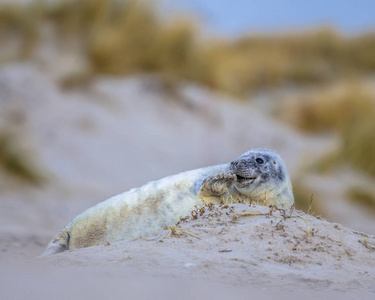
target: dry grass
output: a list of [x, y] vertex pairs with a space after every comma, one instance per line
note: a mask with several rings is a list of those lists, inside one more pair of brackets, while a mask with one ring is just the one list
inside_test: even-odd
[[357, 168], [364, 171], [375, 178], [375, 106], [374, 106], [371, 114], [360, 116], [350, 121], [341, 133], [341, 138], [342, 142], [340, 151], [340, 155], [343, 161], [348, 162]]
[[39, 169], [38, 169], [31, 163], [27, 154], [25, 151], [21, 151], [17, 144], [12, 136], [4, 132], [0, 132], [0, 168], [6, 173], [14, 177], [32, 184], [37, 185], [43, 183], [45, 179], [42, 175]]
[[[0, 29], [2, 42], [6, 43], [13, 39], [22, 41], [17, 52], [22, 55], [31, 57], [42, 34], [42, 28], [47, 26], [53, 29], [63, 47], [73, 43], [77, 49], [81, 49], [83, 56], [89, 67], [89, 71], [95, 74], [101, 73], [117, 75], [123, 75], [141, 72], [156, 72], [167, 78], [172, 77], [183, 79], [197, 80], [201, 76], [200, 59], [196, 42], [197, 36], [195, 24], [192, 20], [186, 19], [172, 20], [167, 23], [161, 21], [154, 6], [148, 1], [129, 0], [125, 1], [107, 0], [92, 0], [88, 1], [58, 1], [53, 4], [42, 1], [33, 1], [30, 5], [10, 4], [0, 7]], [[87, 71], [83, 69], [84, 79], [88, 78]], [[20, 55], [16, 55], [12, 58], [18, 59]]]
[[320, 200], [318, 196], [314, 194], [314, 192], [309, 188], [308, 188], [301, 182], [298, 179], [293, 181], [293, 191], [296, 209], [301, 210], [311, 215], [318, 214], [320, 215], [323, 211], [323, 209], [319, 206], [319, 202]]
[[155, 72], [166, 78], [188, 79], [216, 89], [243, 96], [252, 90], [279, 86], [291, 83], [303, 84], [328, 82], [342, 77], [369, 74], [375, 70], [375, 34], [370, 34], [353, 37], [344, 37], [329, 29], [324, 29], [308, 32], [271, 36], [245, 36], [232, 41], [227, 40], [215, 41], [201, 39], [196, 23], [189, 19], [164, 22], [150, 1], [128, 0], [121, 1], [111, 0], [74, 1], [70, 0], [52, 2], [39, 0], [27, 4], [13, 3], [0, 5], [0, 37], [3, 44], [16, 40], [18, 47], [12, 59], [31, 56], [37, 48], [43, 34], [43, 28], [52, 28], [62, 45], [68, 45], [72, 41], [78, 43], [89, 70], [92, 74], [103, 73], [119, 75], [143, 72]]
[[355, 167], [373, 176], [375, 176], [375, 141], [375, 95], [373, 91], [358, 83], [348, 82], [331, 86], [319, 92], [308, 97], [304, 97], [291, 102], [284, 109], [283, 118], [305, 132], [316, 133], [331, 131], [337, 133], [340, 137], [341, 144], [338, 152], [330, 156], [325, 160], [321, 162], [319, 167], [325, 168], [326, 164], [324, 161], [332, 163], [349, 163]]
[[252, 36], [239, 38], [233, 42], [224, 41], [213, 43], [208, 47], [208, 59], [215, 70], [215, 85], [223, 89], [240, 95], [245, 94], [254, 89], [276, 87], [291, 83], [298, 84], [330, 82], [344, 77], [361, 75], [373, 72], [375, 67], [375, 58], [370, 53], [375, 50], [375, 35], [366, 35], [348, 38], [340, 35], [332, 30], [326, 29], [314, 30], [316, 31], [270, 36]]
[[315, 133], [331, 131], [341, 132], [348, 129], [347, 124], [360, 118], [370, 118], [374, 114], [375, 104], [375, 100], [374, 93], [355, 81], [346, 81], [341, 83], [328, 86], [328, 87], [320, 89], [320, 91], [311, 95], [305, 96], [295, 99], [286, 105], [281, 113], [282, 116], [285, 120], [299, 128], [303, 131]]
[[[222, 40], [202, 39], [195, 21], [187, 19], [163, 21], [151, 1], [127, 0], [47, 1], [39, 0], [25, 3], [17, 2], [0, 5], [0, 61], [24, 58], [32, 58], [41, 43], [60, 43], [62, 49], [71, 45], [80, 52], [85, 70], [75, 73], [62, 82], [67, 87], [85, 83], [97, 74], [125, 75], [144, 72], [158, 73], [167, 87], [171, 90], [182, 80], [190, 80], [206, 86], [240, 96], [246, 96], [250, 91], [281, 86], [287, 84], [320, 84], [324, 91], [310, 97], [299, 99], [288, 111], [293, 113], [287, 119], [301, 129], [309, 132], [336, 131], [342, 136], [341, 158], [375, 176], [374, 140], [374, 96], [358, 85], [352, 83], [326, 88], [321, 84], [341, 81], [345, 78], [363, 77], [375, 73], [375, 33], [351, 37], [343, 36], [332, 30], [326, 29], [291, 34], [260, 36], [246, 36], [233, 40]], [[47, 27], [54, 32], [55, 39], [46, 39], [44, 35]]]
[[364, 206], [368, 209], [369, 209], [375, 212], [375, 195], [369, 191], [362, 188], [356, 187], [355, 188], [351, 188], [348, 192], [349, 197], [353, 202], [362, 204]]
[[39, 40], [39, 32], [42, 20], [45, 14], [45, 5], [43, 1], [34, 1], [25, 4], [20, 2], [0, 4], [0, 42], [4, 45], [16, 41], [17, 47], [16, 51], [13, 53], [12, 59], [23, 59], [29, 56], [38, 44]]

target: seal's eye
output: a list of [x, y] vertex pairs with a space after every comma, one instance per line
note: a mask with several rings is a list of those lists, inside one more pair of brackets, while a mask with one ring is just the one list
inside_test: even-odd
[[263, 164], [264, 162], [265, 161], [261, 158], [257, 158], [256, 161], [258, 164]]

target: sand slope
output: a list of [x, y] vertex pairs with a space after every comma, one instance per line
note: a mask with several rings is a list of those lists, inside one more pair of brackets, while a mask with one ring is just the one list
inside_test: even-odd
[[[331, 293], [350, 300], [351, 296], [374, 299], [374, 238], [334, 224], [295, 212], [307, 220], [311, 229], [311, 237], [305, 237], [308, 228], [301, 218], [282, 218], [279, 211], [272, 215], [240, 216], [233, 222], [234, 212], [228, 207], [216, 208], [195, 219], [180, 223], [182, 227], [199, 236], [200, 240], [191, 236], [167, 237], [168, 231], [164, 229], [155, 239], [130, 241], [67, 252], [40, 260], [36, 258], [43, 250], [51, 238], [75, 216], [87, 208], [111, 196], [161, 177], [186, 170], [229, 161], [252, 147], [269, 147], [281, 153], [293, 178], [303, 166], [304, 162], [314, 160], [331, 145], [324, 140], [302, 136], [290, 128], [271, 119], [247, 103], [239, 103], [220, 95], [189, 85], [182, 87], [180, 98], [176, 99], [165, 93], [155, 79], [146, 77], [127, 79], [98, 78], [87, 90], [69, 91], [60, 90], [53, 76], [32, 65], [5, 66], [0, 72], [0, 127], [15, 133], [27, 156], [45, 170], [49, 180], [41, 187], [27, 186], [14, 179], [0, 175], [0, 288], [4, 299], [31, 299], [102, 298], [157, 299], [175, 298], [184, 299], [213, 297], [217, 299], [238, 298], [320, 298]], [[250, 210], [268, 213], [269, 209], [235, 205], [234, 210], [239, 213]]]
[[167, 299], [171, 298], [188, 299], [205, 299], [210, 296], [219, 299], [248, 299], [254, 297], [261, 299], [316, 299], [320, 298], [363, 299], [373, 299], [375, 292], [375, 236], [369, 236], [303, 213], [299, 211], [276, 211], [266, 207], [243, 204], [227, 204], [219, 206], [213, 206], [197, 212], [196, 217], [191, 216], [180, 222], [178, 229], [179, 237], [171, 234], [169, 229], [161, 230], [160, 234], [154, 237], [63, 252], [20, 265], [14, 263], [5, 273], [3, 267], [0, 274], [3, 295], [9, 295], [7, 299], [38, 298], [40, 294], [62, 300], [66, 297], [100, 299], [104, 297], [111, 299]]
[[[127, 242], [122, 242], [66, 252], [44, 258], [43, 263], [64, 267], [71, 266], [113, 266], [113, 268], [126, 268], [142, 270], [149, 274], [165, 277], [178, 278], [182, 281], [186, 279], [202, 279], [208, 282], [220, 282], [243, 286], [251, 285], [267, 287], [267, 290], [288, 292], [309, 290], [314, 291], [365, 291], [375, 293], [375, 236], [369, 236], [346, 228], [341, 225], [308, 215], [300, 211], [283, 212], [260, 206], [240, 204], [215, 206], [198, 213], [196, 219], [189, 217], [186, 221], [182, 221], [178, 230], [180, 238], [164, 230], [158, 236]], [[308, 236], [308, 229], [305, 219], [310, 227]], [[254, 215], [242, 215], [250, 212]]]

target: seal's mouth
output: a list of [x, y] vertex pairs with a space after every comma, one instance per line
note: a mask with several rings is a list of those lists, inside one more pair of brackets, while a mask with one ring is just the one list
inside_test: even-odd
[[242, 184], [251, 184], [255, 181], [257, 177], [247, 177], [239, 175], [236, 174], [237, 179], [237, 183]]

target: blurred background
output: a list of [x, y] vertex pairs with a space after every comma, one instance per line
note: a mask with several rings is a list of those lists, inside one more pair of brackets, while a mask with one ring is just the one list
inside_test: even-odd
[[311, 200], [313, 214], [366, 233], [375, 234], [375, 20], [373, 16], [375, 4], [370, 1], [343, 2], [339, 1], [240, 1], [205, 0], [177, 1], [96, 0], [4, 1], [0, 3], [0, 237], [3, 253], [8, 247], [27, 244], [37, 254], [53, 235], [81, 211], [111, 196], [159, 178], [185, 170], [231, 161], [250, 148], [264, 147], [273, 149], [282, 155], [289, 169], [294, 187], [297, 208], [307, 211]]

